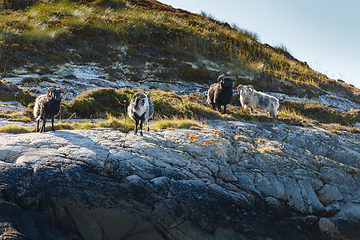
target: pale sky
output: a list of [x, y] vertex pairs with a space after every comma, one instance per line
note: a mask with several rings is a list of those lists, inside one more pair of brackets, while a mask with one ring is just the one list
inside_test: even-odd
[[327, 75], [331, 79], [341, 79], [360, 88], [360, 0], [327, 1], [329, 0], [304, 0], [300, 1], [278, 0], [222, 0], [218, 1], [200, 0], [160, 0], [160, 2], [195, 13], [206, 12], [218, 20], [231, 24], [236, 23], [240, 28], [248, 30], [255, 33], [259, 36], [261, 42], [276, 46], [284, 45], [294, 57], [302, 61], [306, 61], [312, 69]]

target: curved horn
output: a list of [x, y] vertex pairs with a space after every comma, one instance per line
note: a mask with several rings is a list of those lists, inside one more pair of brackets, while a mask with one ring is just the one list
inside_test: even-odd
[[53, 87], [49, 87], [51, 88], [48, 88], [47, 92], [47, 96], [51, 99], [52, 99], [52, 97], [51, 93], [55, 91], [55, 88]]
[[218, 83], [223, 79], [227, 77], [224, 75], [220, 75], [217, 80]]
[[240, 90], [245, 86], [243, 85], [239, 85], [237, 88], [237, 91], [240, 95]]
[[66, 99], [66, 93], [65, 89], [61, 88], [60, 87], [59, 91], [64, 94], [63, 95], [62, 99]]
[[233, 84], [233, 87], [235, 85], [237, 80], [235, 80], [237, 79], [233, 76], [228, 77], [232, 80]]
[[248, 85], [248, 88], [253, 92], [255, 90], [253, 86], [252, 85]]

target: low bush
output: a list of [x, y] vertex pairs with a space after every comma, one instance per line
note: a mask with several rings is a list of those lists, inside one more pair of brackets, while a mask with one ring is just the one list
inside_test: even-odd
[[110, 88], [97, 88], [82, 93], [73, 99], [65, 106], [70, 114], [76, 112], [76, 115], [80, 118], [104, 118], [108, 114], [115, 116], [119, 116], [125, 113], [124, 105], [124, 101], [129, 102], [131, 98], [132, 91], [125, 89], [121, 90], [117, 90]]

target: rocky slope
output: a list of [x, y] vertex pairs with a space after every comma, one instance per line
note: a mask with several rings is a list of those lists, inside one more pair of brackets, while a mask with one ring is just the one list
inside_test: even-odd
[[0, 134], [0, 189], [1, 207], [0, 214], [2, 238], [21, 239], [319, 239], [357, 239], [360, 233], [360, 203], [359, 179], [360, 139], [358, 134], [337, 135], [320, 129], [296, 127], [275, 123], [258, 125], [239, 122], [209, 121], [210, 128], [199, 130], [168, 130], [146, 133], [143, 137], [114, 131], [81, 130], [23, 134]]

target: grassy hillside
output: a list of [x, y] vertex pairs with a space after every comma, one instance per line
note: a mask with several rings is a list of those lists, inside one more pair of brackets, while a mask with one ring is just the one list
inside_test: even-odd
[[[14, 0], [5, 0], [2, 4], [2, 11], [0, 15], [0, 29], [1, 47], [0, 70], [3, 76], [14, 74], [21, 68], [30, 72], [47, 73], [53, 72], [62, 64], [69, 62], [77, 64], [97, 63], [103, 66], [110, 80], [123, 76], [134, 81], [139, 80], [139, 74], [143, 65], [147, 62], [153, 63], [156, 78], [163, 81], [176, 80], [183, 80], [210, 83], [214, 81], [219, 72], [228, 72], [238, 76], [250, 76], [254, 78], [250, 83], [260, 90], [281, 92], [299, 96], [314, 96], [323, 94], [322, 89], [331, 90], [343, 93], [353, 100], [358, 100], [353, 93], [359, 90], [341, 81], [330, 80], [324, 75], [314, 71], [304, 62], [299, 61], [289, 54], [284, 47], [274, 47], [259, 42], [256, 35], [208, 17], [173, 8], [156, 1], [144, 0], [47, 0], [30, 0], [26, 1]], [[222, 69], [209, 69], [200, 64], [197, 69], [187, 62], [198, 62], [205, 59], [220, 64]], [[132, 71], [125, 73], [114, 63], [124, 63], [131, 64]], [[239, 82], [246, 84], [250, 82], [247, 78], [240, 78]]]

